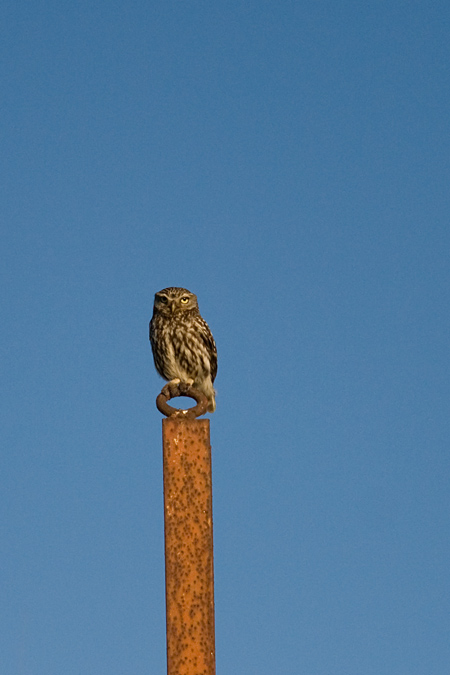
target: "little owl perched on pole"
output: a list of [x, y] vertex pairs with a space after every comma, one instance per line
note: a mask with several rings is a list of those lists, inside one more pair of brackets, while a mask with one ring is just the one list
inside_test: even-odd
[[209, 399], [208, 412], [215, 412], [215, 392], [213, 384], [217, 371], [217, 352], [215, 342], [208, 325], [200, 314], [196, 295], [184, 288], [170, 287], [155, 293], [153, 313], [149, 328], [150, 339], [156, 371], [167, 381], [185, 382], [202, 392]]

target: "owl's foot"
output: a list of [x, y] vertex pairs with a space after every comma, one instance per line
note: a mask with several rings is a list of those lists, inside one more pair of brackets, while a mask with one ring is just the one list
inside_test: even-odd
[[179, 378], [174, 378], [165, 385], [162, 390], [163, 393], [171, 397], [182, 394], [186, 394], [192, 385], [194, 380], [190, 378], [182, 382]]
[[188, 394], [189, 391], [194, 382], [194, 380], [190, 378], [187, 379], [179, 382], [178, 387], [179, 392], [182, 394]]
[[162, 389], [162, 394], [163, 392], [167, 397], [172, 398], [176, 395], [178, 388], [179, 383], [180, 385], [180, 379], [178, 378], [174, 378], [174, 379], [168, 382]]

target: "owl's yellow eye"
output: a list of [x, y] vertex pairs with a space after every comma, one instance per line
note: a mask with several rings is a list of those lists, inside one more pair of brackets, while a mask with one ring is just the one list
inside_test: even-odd
[[189, 297], [186, 296], [181, 298], [181, 303], [184, 304], [188, 303], [189, 301]]

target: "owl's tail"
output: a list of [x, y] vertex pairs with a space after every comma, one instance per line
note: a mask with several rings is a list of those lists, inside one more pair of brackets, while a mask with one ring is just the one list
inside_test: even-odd
[[204, 393], [208, 400], [209, 404], [207, 410], [209, 412], [214, 412], [216, 408], [216, 404], [215, 399], [216, 392], [214, 389], [210, 375], [204, 381], [199, 384], [194, 383], [194, 387], [196, 386], [203, 393]]

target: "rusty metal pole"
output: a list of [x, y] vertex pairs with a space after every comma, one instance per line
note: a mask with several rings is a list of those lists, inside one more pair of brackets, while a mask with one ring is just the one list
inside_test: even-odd
[[[165, 519], [166, 618], [167, 636], [167, 675], [215, 675], [214, 584], [213, 553], [212, 491], [211, 456], [209, 420], [194, 418], [206, 411], [207, 401], [201, 392], [185, 387], [181, 383], [178, 387], [164, 388], [157, 400], [158, 409], [169, 417], [163, 420], [164, 511]], [[185, 412], [167, 406], [167, 399], [186, 394], [196, 399], [199, 405]]]

